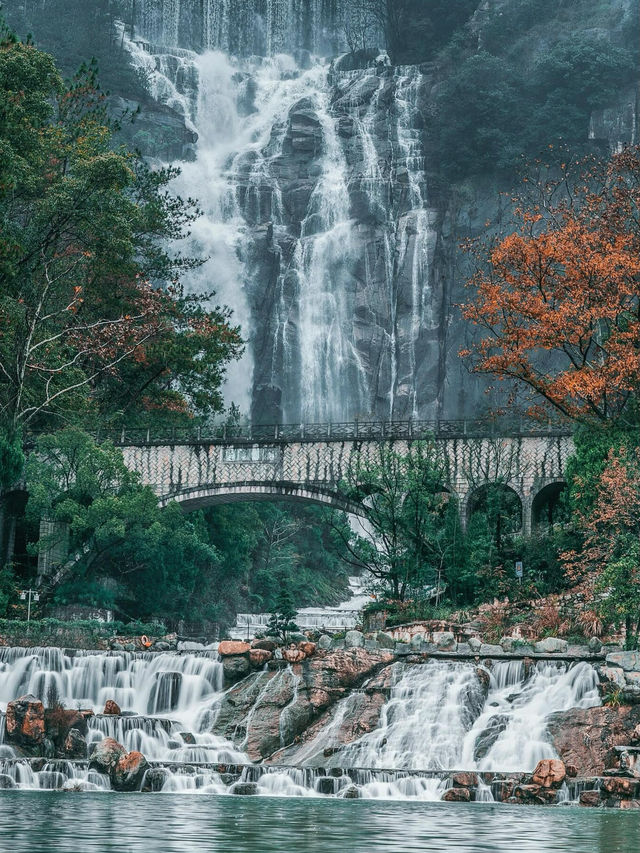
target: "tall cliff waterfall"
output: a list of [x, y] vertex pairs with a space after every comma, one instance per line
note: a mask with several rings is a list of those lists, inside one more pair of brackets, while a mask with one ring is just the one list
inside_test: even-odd
[[440, 309], [431, 267], [435, 250], [434, 210], [429, 209], [419, 105], [429, 79], [416, 67], [391, 68], [383, 54], [362, 70], [347, 71], [323, 57], [341, 48], [343, 23], [352, 6], [345, 0], [256, 0], [247, 2], [168, 0], [141, 3], [134, 37], [125, 36], [133, 63], [143, 69], [151, 96], [181, 111], [199, 135], [194, 162], [184, 163], [175, 189], [198, 200], [204, 213], [186, 246], [210, 259], [186, 284], [199, 292], [217, 290], [217, 299], [231, 306], [249, 344], [244, 361], [232, 369], [226, 394], [259, 421], [320, 422], [373, 418], [434, 417], [437, 404]]

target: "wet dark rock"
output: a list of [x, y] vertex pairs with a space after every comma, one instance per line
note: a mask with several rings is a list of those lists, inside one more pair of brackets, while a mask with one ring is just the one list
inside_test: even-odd
[[160, 792], [170, 775], [167, 769], [160, 767], [152, 767], [146, 771], [142, 784], [141, 789], [144, 792]]
[[222, 662], [225, 681], [230, 684], [232, 684], [245, 677], [250, 672], [251, 666], [250, 660], [245, 655], [240, 656], [230, 656], [224, 657]]
[[121, 711], [120, 706], [113, 700], [107, 700], [103, 711], [103, 715], [120, 715]]
[[579, 800], [579, 805], [587, 807], [599, 807], [601, 804], [601, 800], [599, 791], [592, 790], [590, 791], [584, 791], [580, 793]]
[[341, 793], [341, 797], [345, 799], [357, 799], [361, 798], [361, 790], [355, 785], [348, 785]]
[[476, 740], [474, 751], [474, 761], [478, 761], [485, 757], [489, 752], [498, 739], [501, 733], [506, 729], [509, 720], [508, 716], [500, 714], [490, 718], [486, 727]]
[[469, 802], [471, 799], [471, 792], [466, 788], [453, 787], [444, 792], [441, 800], [448, 802]]
[[0, 789], [12, 789], [17, 787], [15, 782], [9, 775], [1, 773], [0, 776]]
[[126, 755], [126, 749], [122, 745], [112, 738], [107, 737], [96, 744], [90, 756], [90, 767], [99, 771], [110, 776], [112, 771], [120, 760]]
[[87, 757], [87, 742], [83, 734], [76, 728], [72, 728], [67, 735], [64, 742], [63, 749], [66, 756], [72, 759], [83, 759]]
[[334, 795], [336, 792], [336, 779], [329, 777], [321, 777], [316, 781], [315, 788], [316, 792], [323, 795]]
[[254, 796], [258, 794], [258, 784], [254, 782], [243, 782], [234, 784], [231, 790], [232, 794], [244, 796]]
[[144, 755], [136, 751], [132, 751], [121, 757], [113, 768], [111, 774], [111, 781], [115, 790], [120, 791], [129, 791], [138, 790], [149, 767], [148, 763]]
[[184, 743], [190, 745], [195, 745], [196, 741], [195, 737], [192, 733], [186, 732], [180, 732], [179, 735]]

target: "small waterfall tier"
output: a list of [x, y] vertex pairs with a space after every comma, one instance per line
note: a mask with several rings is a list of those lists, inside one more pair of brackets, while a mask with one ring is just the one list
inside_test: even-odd
[[[366, 591], [363, 579], [357, 576], [351, 576], [349, 582], [350, 598], [336, 606], [303, 608], [296, 613], [295, 622], [302, 631], [311, 630], [331, 632], [354, 629], [360, 620], [362, 608], [369, 602], [370, 598]], [[237, 615], [236, 625], [230, 629], [229, 634], [233, 639], [250, 639], [265, 632], [271, 615], [270, 613], [241, 613]]]

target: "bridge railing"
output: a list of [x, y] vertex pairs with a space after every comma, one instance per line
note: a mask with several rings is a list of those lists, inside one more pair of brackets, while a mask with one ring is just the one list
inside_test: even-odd
[[219, 444], [315, 442], [321, 441], [388, 440], [450, 439], [463, 438], [560, 436], [571, 434], [571, 428], [566, 424], [535, 421], [528, 419], [486, 419], [433, 420], [361, 421], [318, 424], [275, 424], [271, 425], [233, 424], [160, 428], [129, 428], [100, 430], [95, 433], [98, 440], [109, 439], [119, 445], [214, 443]]

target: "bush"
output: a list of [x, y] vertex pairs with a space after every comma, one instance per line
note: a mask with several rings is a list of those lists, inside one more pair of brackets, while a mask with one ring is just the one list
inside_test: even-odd
[[165, 626], [158, 622], [145, 623], [141, 622], [124, 623], [115, 621], [106, 623], [90, 620], [80, 620], [67, 622], [51, 618], [38, 620], [18, 620], [0, 619], [0, 633], [6, 642], [15, 644], [68, 646], [73, 647], [90, 647], [102, 640], [107, 640], [116, 635], [121, 636], [139, 637], [145, 634], [154, 636], [163, 635], [166, 631]]

